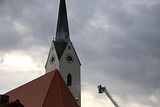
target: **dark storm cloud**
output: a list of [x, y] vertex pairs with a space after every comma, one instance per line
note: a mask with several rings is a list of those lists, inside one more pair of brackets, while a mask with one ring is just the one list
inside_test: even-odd
[[[0, 32], [1, 38], [0, 37], [1, 43], [0, 41], [1, 45], [5, 47], [1, 47], [1, 50], [5, 49], [13, 48], [11, 49], [17, 48], [21, 49], [29, 47], [32, 45], [48, 45], [50, 41], [55, 35], [56, 28], [56, 24], [58, 13], [58, 5], [59, 1], [53, 0], [55, 1], [49, 0], [45, 1], [43, 0], [39, 1], [31, 0], [27, 1], [23, 0], [14, 1], [16, 0], [8, 1], [10, 0], [5, 0], [0, 8], [0, 13], [1, 19], [0, 17], [2, 23], [1, 28], [2, 28]], [[77, 1], [73, 1], [72, 3], [70, 2], [66, 4], [70, 6], [68, 6], [69, 22], [72, 22], [70, 26], [71, 31], [71, 34], [76, 35], [73, 37], [76, 37], [77, 31], [80, 32], [88, 22], [88, 21], [93, 14], [95, 10], [95, 4], [88, 6], [88, 1], [81, 1], [83, 2]], [[25, 35], [18, 32], [16, 30], [14, 23], [16, 23], [20, 24], [27, 29]], [[76, 8], [81, 8], [81, 5], [83, 5], [83, 9], [81, 9], [86, 11], [86, 14], [82, 11], [78, 9], [74, 9]], [[34, 41], [26, 41], [29, 42], [24, 44], [22, 43], [27, 40], [26, 39], [32, 40]], [[11, 45], [7, 43], [5, 43], [6, 41], [11, 42]], [[19, 44], [23, 44], [24, 45], [19, 46]], [[79, 21], [83, 19], [83, 22]], [[5, 30], [9, 31], [11, 32], [5, 32], [7, 31]], [[11, 41], [7, 40], [10, 39]], [[76, 30], [75, 28], [76, 25]]]
[[[124, 6], [123, 2], [118, 3], [110, 2], [110, 4], [107, 4], [101, 11], [101, 7], [98, 7], [100, 10], [97, 15], [105, 17], [104, 22], [107, 22], [108, 26], [107, 28], [103, 28], [103, 26], [97, 27], [88, 25], [86, 32], [90, 32], [84, 36], [90, 35], [90, 37], [84, 42], [83, 47], [81, 51], [85, 52], [85, 58], [90, 60], [86, 63], [88, 67], [94, 67], [92, 68], [87, 68], [91, 71], [87, 71], [88, 75], [94, 71], [95, 75], [94, 76], [93, 72], [91, 77], [83, 77], [93, 83], [93, 82], [97, 83], [97, 78], [95, 81], [95, 77], [99, 78], [102, 83], [106, 83], [104, 81], [108, 81], [110, 85], [118, 89], [115, 91], [119, 91], [119, 93], [123, 93], [121, 97], [130, 99], [134, 100], [138, 99], [139, 102], [144, 103], [149, 106], [159, 105], [149, 100], [149, 95], [156, 95], [160, 92], [153, 93], [160, 88], [160, 79], [159, 81], [160, 73], [160, 49], [159, 51], [160, 45], [160, 15], [160, 11], [159, 10], [160, 4], [156, 4], [151, 6], [148, 6], [144, 4], [135, 4], [132, 11], [136, 12], [129, 12]], [[97, 73], [103, 73], [103, 75], [97, 75]], [[130, 86], [133, 85], [134, 87]]]
[[85, 28], [89, 21], [94, 15], [96, 8], [96, 3], [99, 1], [93, 0], [86, 0], [88, 1], [83, 0], [79, 1], [80, 0], [74, 0], [72, 1], [67, 3], [69, 7], [68, 10], [70, 26], [71, 32], [70, 30], [71, 34], [75, 35], [73, 37], [73, 38], [78, 36], [77, 35], [77, 34], [81, 34]]
[[[21, 49], [29, 47], [34, 44], [35, 45], [48, 45], [48, 43], [52, 36], [55, 31], [55, 25], [57, 17], [58, 5], [57, 7], [58, 1], [44, 1], [42, 0], [38, 2], [34, 0], [28, 0], [30, 1], [22, 0], [16, 0], [9, 1], [11, 0], [5, 0], [0, 8], [0, 19], [1, 25], [0, 36], [0, 45], [1, 45], [0, 49], [2, 50], [18, 48]], [[20, 24], [20, 28], [21, 26], [25, 28], [26, 28], [26, 30], [25, 34], [21, 33], [19, 33], [16, 29], [15, 23], [16, 23]], [[24, 41], [26, 41], [29, 43], [24, 43]], [[30, 40], [32, 41], [27, 41]], [[47, 44], [46, 42], [47, 40]], [[21, 47], [20, 45], [21, 43]]]
[[[117, 0], [119, 1], [111, 0], [67, 0], [67, 4], [71, 38], [79, 55], [82, 62], [82, 70], [83, 84], [85, 82], [96, 85], [99, 83], [109, 84], [109, 89], [113, 90], [113, 94], [120, 96], [124, 103], [132, 101], [142, 103], [151, 107], [159, 106], [159, 104], [150, 100], [149, 97], [153, 95], [160, 99], [160, 90], [159, 92], [160, 84], [160, 36], [160, 2], [157, 0], [150, 1], [140, 0], [135, 1], [125, 0]], [[0, 3], [0, 51], [23, 49], [29, 48], [33, 46], [43, 46], [49, 48], [50, 42], [55, 33], [58, 10], [58, 0], [38, 0], [40, 1], [32, 0], [1, 0]]]
[[[146, 7], [145, 5], [138, 6], [135, 8], [137, 12], [138, 15], [132, 14], [125, 12], [125, 15], [119, 15], [119, 17], [114, 17], [116, 12], [112, 12], [112, 11], [109, 13], [113, 19], [109, 21], [111, 22], [109, 23], [116, 22], [117, 20], [113, 18], [117, 18], [119, 23], [114, 23], [117, 24], [112, 27], [116, 26], [121, 32], [117, 33], [114, 33], [114, 35], [110, 35], [116, 37], [112, 39], [113, 44], [117, 44], [114, 46], [109, 47], [105, 53], [109, 51], [112, 57], [116, 58], [116, 60], [122, 61], [116, 67], [120, 66], [121, 65], [122, 66], [120, 70], [117, 69], [117, 72], [122, 71], [120, 75], [122, 75], [129, 79], [133, 78], [133, 80], [137, 81], [137, 83], [142, 82], [149, 85], [153, 85], [158, 88], [160, 84], [157, 80], [160, 75], [159, 69], [160, 61], [159, 62], [160, 56], [160, 50], [159, 52], [160, 45], [159, 40], [160, 42], [160, 27], [159, 20], [160, 16], [158, 15], [160, 11], [158, 11], [160, 6], [157, 4], [150, 7]], [[119, 19], [126, 19], [130, 20], [128, 25], [128, 20], [125, 25], [125, 21]], [[121, 14], [120, 7], [117, 13]], [[147, 82], [151, 82], [155, 83], [156, 84], [151, 84]], [[138, 75], [133, 76], [132, 73]], [[124, 17], [129, 17], [130, 14], [130, 19]], [[153, 82], [153, 81], [151, 80], [155, 80], [155, 81]], [[108, 45], [103, 45], [106, 46]], [[124, 66], [126, 65], [127, 67]]]

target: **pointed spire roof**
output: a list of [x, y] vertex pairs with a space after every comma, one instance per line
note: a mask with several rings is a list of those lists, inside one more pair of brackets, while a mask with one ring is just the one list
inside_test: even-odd
[[56, 37], [54, 42], [57, 54], [59, 59], [60, 59], [67, 45], [70, 40], [69, 33], [68, 20], [67, 15], [66, 4], [65, 0], [60, 0], [59, 11], [58, 17], [57, 28], [56, 33]]
[[58, 19], [57, 25], [56, 36], [56, 41], [63, 41], [61, 40], [67, 41], [69, 38], [69, 31], [68, 22], [67, 13], [65, 0], [60, 0], [59, 10]]
[[79, 107], [79, 106], [76, 102], [73, 96], [69, 90], [63, 79], [58, 71], [59, 70], [54, 70], [56, 71], [53, 71], [44, 75], [39, 78], [32, 81], [22, 86], [7, 93], [5, 94], [10, 96], [10, 101], [14, 101], [17, 99], [21, 100], [20, 101], [24, 106], [25, 107]]

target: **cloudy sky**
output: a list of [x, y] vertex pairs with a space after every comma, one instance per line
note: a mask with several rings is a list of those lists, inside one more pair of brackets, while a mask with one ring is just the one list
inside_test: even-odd
[[[103, 94], [99, 95], [97, 92], [97, 85], [100, 84], [106, 86], [109, 91], [121, 107], [160, 107], [160, 0], [67, 0], [67, 6], [71, 40], [75, 47], [82, 64], [82, 107], [114, 107], [108, 98]], [[44, 65], [46, 61], [52, 39], [55, 35], [58, 12], [59, 0], [0, 0], [0, 93], [2, 94], [42, 75], [45, 73]]]

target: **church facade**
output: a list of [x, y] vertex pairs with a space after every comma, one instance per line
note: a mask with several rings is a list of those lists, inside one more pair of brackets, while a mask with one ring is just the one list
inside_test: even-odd
[[60, 73], [75, 99], [80, 106], [81, 104], [81, 75], [80, 68], [81, 64], [76, 52], [72, 43], [70, 39], [69, 29], [68, 22], [66, 6], [65, 0], [60, 0], [59, 11], [57, 24], [57, 28], [56, 33], [55, 40], [52, 40], [52, 41], [46, 64], [45, 66], [46, 72], [47, 73], [57, 69]]

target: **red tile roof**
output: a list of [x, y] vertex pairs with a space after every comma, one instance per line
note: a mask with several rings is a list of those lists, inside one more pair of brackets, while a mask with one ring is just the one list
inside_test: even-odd
[[59, 70], [55, 70], [40, 77], [30, 82], [15, 89], [5, 94], [10, 96], [10, 101], [20, 100], [24, 107], [79, 107], [79, 106], [76, 102], [73, 96], [69, 90], [63, 79], [58, 71]]

